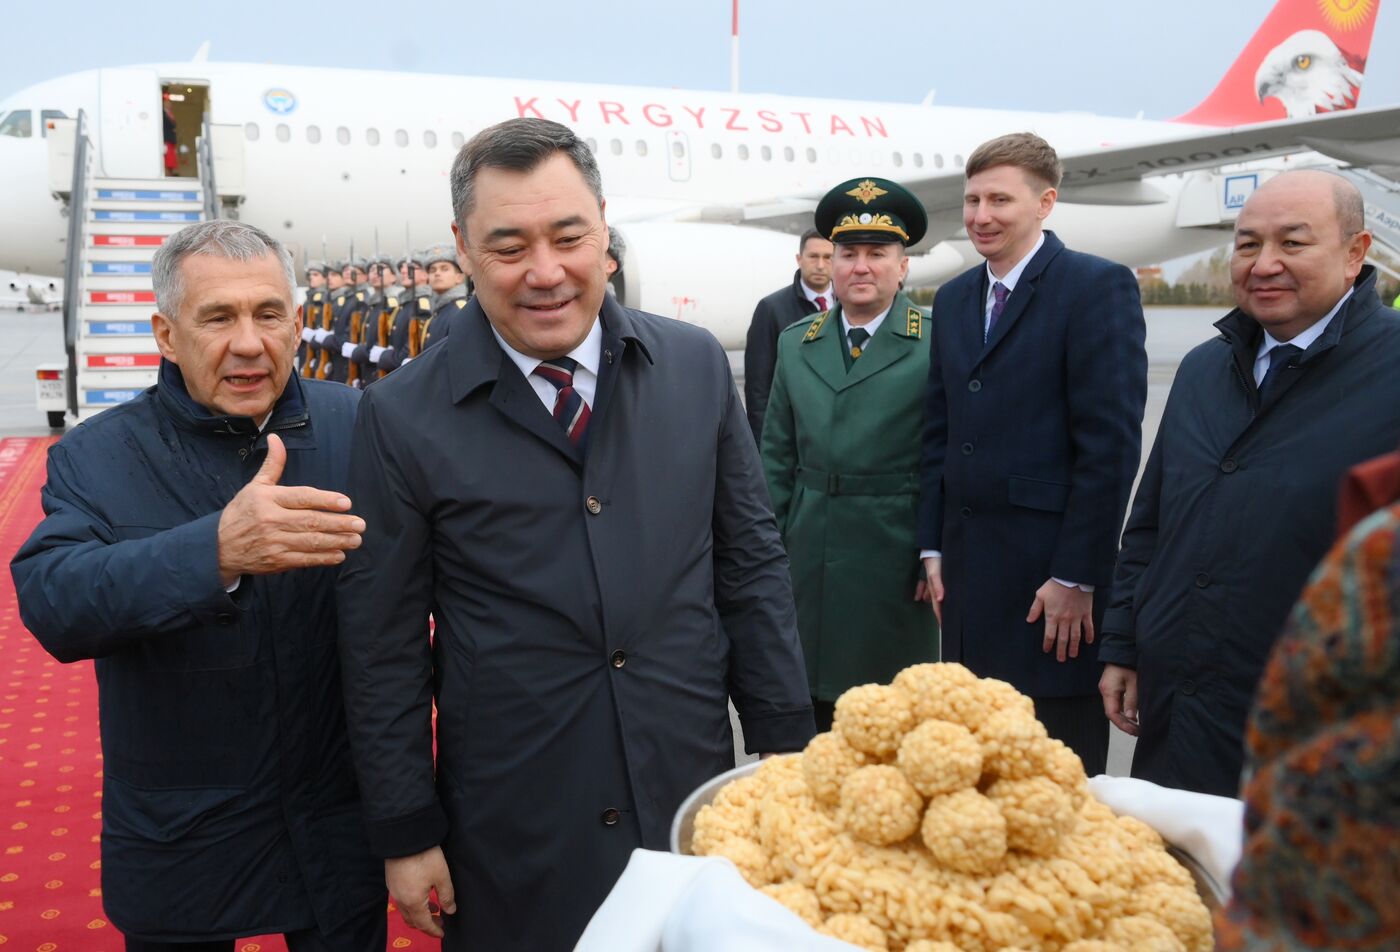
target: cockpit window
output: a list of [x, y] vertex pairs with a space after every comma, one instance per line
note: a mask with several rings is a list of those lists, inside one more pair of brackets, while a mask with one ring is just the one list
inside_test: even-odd
[[12, 111], [6, 115], [4, 119], [0, 121], [0, 136], [9, 136], [19, 138], [28, 138], [32, 136], [32, 115], [30, 110], [22, 109]]
[[41, 133], [45, 138], [49, 127], [48, 122], [55, 119], [67, 119], [66, 114], [62, 110], [46, 109], [41, 111], [41, 115], [40, 119], [41, 125]]

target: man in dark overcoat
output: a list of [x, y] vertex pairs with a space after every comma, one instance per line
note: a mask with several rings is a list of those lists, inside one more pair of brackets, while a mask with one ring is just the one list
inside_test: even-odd
[[1050, 146], [1037, 136], [1021, 132], [979, 145], [967, 161], [963, 219], [973, 244], [986, 261], [943, 286], [934, 301], [918, 538], [936, 607], [941, 607], [943, 659], [963, 663], [979, 675], [1008, 681], [1035, 701], [1037, 715], [1050, 733], [1076, 750], [1091, 776], [1106, 767], [1109, 727], [1096, 692], [1099, 670], [1091, 645], [1105, 607], [1119, 532], [1138, 464], [1146, 384], [1145, 325], [1135, 276], [1126, 267], [1067, 249], [1043, 224], [1054, 204], [1062, 167]]
[[782, 331], [804, 317], [829, 310], [836, 305], [832, 283], [833, 243], [816, 229], [811, 227], [799, 237], [798, 267], [791, 283], [762, 298], [756, 306], [747, 335], [744, 356], [744, 392], [747, 415], [756, 442], [761, 446], [761, 436], [778, 354], [778, 340]]
[[[444, 937], [444, 950], [569, 950], [637, 847], [667, 850], [670, 821], [691, 789], [734, 764], [727, 698], [733, 698], [750, 752], [800, 750], [814, 733], [787, 567], [753, 442], [725, 354], [707, 331], [623, 307], [605, 292], [607, 243], [600, 177], [589, 147], [564, 125], [519, 118], [482, 131], [457, 156], [451, 176], [458, 250], [476, 280], [476, 293], [443, 341], [366, 391], [357, 424], [351, 487], [368, 528], [341, 581], [340, 610], [357, 623], [341, 631], [347, 709], [373, 849], [383, 857], [389, 889], [410, 924]], [[434, 887], [444, 915], [439, 926], [428, 904]]]
[[217, 220], [190, 226], [169, 237], [154, 257], [152, 273], [159, 313], [151, 320], [162, 358], [156, 386], [72, 430], [50, 452], [42, 521], [11, 563], [21, 615], [43, 646], [61, 662], [96, 659], [103, 757], [101, 865], [103, 906], [131, 952], [181, 949], [232, 952], [237, 938], [282, 931], [292, 952], [383, 952], [387, 924], [382, 869], [369, 850], [348, 749], [336, 647], [335, 569], [364, 526], [344, 496], [357, 391], [292, 373], [299, 328], [290, 258], [277, 240], [243, 223]]
[[1338, 483], [1351, 466], [1393, 449], [1400, 435], [1400, 314], [1384, 306], [1377, 295], [1375, 270], [1364, 263], [1372, 238], [1364, 228], [1362, 199], [1353, 185], [1332, 173], [1308, 170], [1282, 173], [1255, 190], [1237, 218], [1231, 276], [1238, 307], [1216, 324], [1221, 334], [1195, 348], [1182, 360], [1124, 533], [1099, 659], [1105, 663], [1101, 686], [1106, 713], [1122, 728], [1138, 735], [1132, 774], [1164, 785], [1228, 796], [1237, 796], [1244, 755], [1244, 726], [1259, 675], [1290, 609], [1334, 537]]

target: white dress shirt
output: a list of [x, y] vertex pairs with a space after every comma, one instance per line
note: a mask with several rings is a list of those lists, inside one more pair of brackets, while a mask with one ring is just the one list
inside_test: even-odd
[[1266, 329], [1262, 341], [1259, 347], [1253, 367], [1254, 378], [1257, 385], [1261, 384], [1269, 366], [1269, 354], [1276, 347], [1286, 343], [1294, 345], [1304, 351], [1324, 333], [1331, 321], [1354, 292], [1350, 287], [1333, 308], [1321, 319], [1289, 341], [1278, 341]]
[[[799, 279], [799, 285], [806, 299], [819, 306], [823, 310], [829, 310], [834, 306], [835, 302], [832, 286], [830, 282], [825, 290], [818, 292], [809, 287], [804, 280]], [[817, 297], [823, 298], [823, 302], [819, 305]]]
[[[994, 284], [1000, 282], [1008, 291], [1008, 295], [1014, 288], [1031, 260], [1044, 244], [1044, 236], [1042, 232], [1031, 250], [1010, 269], [1004, 276], [998, 277], [992, 269], [990, 261], [985, 264], [988, 280], [988, 290], [984, 305], [984, 340], [989, 336], [991, 312], [995, 303]], [[1056, 578], [1053, 580], [1068, 588], [1076, 588], [1091, 594], [1096, 589], [1093, 585], [1077, 583]], [[919, 558], [941, 558], [941, 550], [921, 550]]]
[[[589, 333], [577, 347], [566, 355], [578, 363], [573, 375], [573, 386], [591, 410], [594, 406], [601, 355], [601, 343], [602, 337], [600, 320], [596, 317]], [[556, 401], [558, 391], [551, 382], [533, 373], [543, 360], [522, 354], [510, 346], [492, 326], [492, 332], [503, 351], [518, 367], [547, 410], [552, 414]]]
[[850, 341], [849, 331], [856, 326], [860, 327], [869, 333], [872, 340], [876, 332], [892, 307], [892, 302], [891, 307], [887, 307], [884, 311], [868, 322], [861, 325], [852, 325], [848, 320], [843, 309], [841, 321], [842, 325], [843, 341], [849, 351]]
[[1007, 288], [1008, 294], [1013, 291], [1021, 276], [1030, 261], [1044, 244], [1044, 236], [1042, 232], [1033, 248], [1009, 270], [1005, 276], [997, 277], [993, 271], [989, 260], [986, 264], [986, 268], [988, 279], [988, 291], [984, 306], [984, 340], [989, 336], [991, 311], [995, 303], [995, 298], [993, 285], [998, 282]]

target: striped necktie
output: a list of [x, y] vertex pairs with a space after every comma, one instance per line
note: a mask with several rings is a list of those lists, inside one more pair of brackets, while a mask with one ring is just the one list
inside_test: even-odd
[[590, 412], [589, 406], [573, 385], [573, 376], [578, 362], [567, 356], [539, 363], [533, 372], [553, 385], [557, 391], [553, 412], [553, 416], [560, 424], [571, 443], [580, 448], [584, 448]]

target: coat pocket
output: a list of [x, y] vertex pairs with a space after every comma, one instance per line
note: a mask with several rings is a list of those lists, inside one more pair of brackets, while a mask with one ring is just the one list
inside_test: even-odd
[[246, 794], [246, 787], [176, 788], [156, 789], [134, 786], [109, 775], [105, 779], [103, 806], [104, 832], [110, 835], [164, 843], [170, 843], [186, 839], [207, 821], [238, 810], [237, 800]]
[[1063, 512], [1066, 508], [1070, 487], [1065, 483], [1019, 476], [1010, 476], [1008, 480], [1008, 501], [1014, 506], [1050, 512]]

